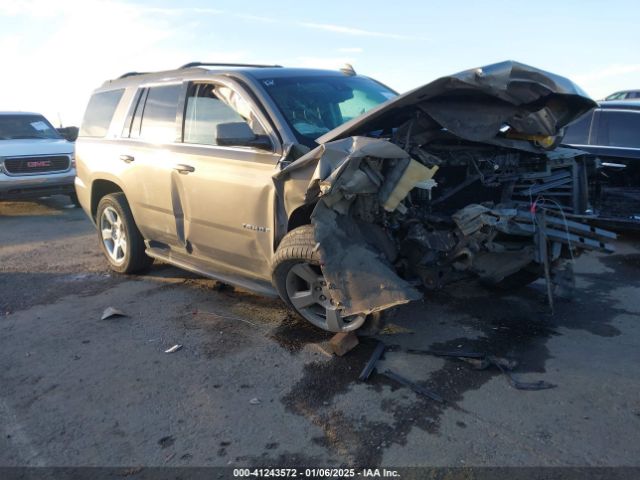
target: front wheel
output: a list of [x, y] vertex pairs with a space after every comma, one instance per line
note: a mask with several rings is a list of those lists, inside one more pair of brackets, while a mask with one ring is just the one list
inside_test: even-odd
[[154, 260], [146, 255], [144, 241], [136, 225], [124, 193], [115, 193], [104, 196], [98, 204], [96, 220], [100, 245], [112, 269], [120, 273], [136, 273], [147, 269]]
[[364, 323], [366, 316], [362, 315], [343, 316], [340, 308], [334, 304], [329, 293], [329, 287], [320, 268], [318, 254], [315, 248], [315, 241], [313, 231], [313, 225], [304, 225], [293, 230], [285, 236], [276, 251], [273, 274], [274, 284], [283, 300], [302, 317], [321, 329], [332, 332], [347, 332], [356, 330]]

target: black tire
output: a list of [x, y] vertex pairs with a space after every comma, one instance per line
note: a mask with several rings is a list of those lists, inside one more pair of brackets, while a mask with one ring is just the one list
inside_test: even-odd
[[[319, 255], [316, 249], [313, 225], [304, 225], [289, 232], [282, 240], [275, 254], [272, 280], [281, 298], [295, 311], [303, 318], [322, 329], [333, 332], [341, 332], [354, 331], [362, 325], [365, 319], [365, 315], [355, 315], [342, 317], [339, 308], [335, 306], [330, 298], [328, 287], [324, 281], [319, 265]], [[291, 272], [296, 272], [301, 264], [306, 268], [311, 268], [318, 280], [310, 281], [301, 288], [305, 296], [309, 297], [311, 293], [315, 298], [313, 305], [302, 308], [296, 307], [289, 296], [291, 290]], [[298, 290], [293, 289], [295, 296]]]
[[280, 296], [291, 308], [295, 310], [295, 308], [288, 297], [286, 290], [286, 276], [290, 268], [297, 263], [305, 261], [313, 265], [319, 265], [319, 258], [315, 248], [314, 228], [311, 224], [301, 226], [287, 233], [279, 245], [274, 257], [273, 282]]
[[[99, 244], [109, 263], [111, 269], [119, 273], [137, 273], [147, 270], [153, 262], [153, 259], [145, 254], [145, 246], [143, 237], [137, 227], [124, 193], [120, 192], [118, 193], [108, 194], [101, 199], [98, 205], [96, 217], [96, 224], [98, 228], [98, 232]], [[104, 212], [108, 209], [114, 209], [121, 221], [121, 225], [120, 229], [124, 232], [124, 237], [126, 244], [126, 252], [123, 251], [123, 257], [121, 261], [115, 261], [109, 252], [103, 238], [101, 224]]]
[[77, 208], [81, 206], [76, 192], [72, 192], [74, 193], [69, 194], [69, 197], [72, 205]]

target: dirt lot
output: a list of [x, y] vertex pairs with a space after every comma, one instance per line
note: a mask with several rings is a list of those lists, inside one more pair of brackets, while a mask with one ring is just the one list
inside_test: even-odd
[[[548, 316], [542, 283], [514, 293], [493, 294], [480, 287], [460, 285], [430, 295], [427, 300], [400, 308], [390, 317], [390, 333], [378, 337], [392, 346], [378, 370], [394, 370], [442, 395], [447, 403], [438, 404], [375, 374], [367, 384], [356, 380], [376, 341], [362, 337], [360, 346], [343, 358], [328, 358], [317, 345], [330, 337], [291, 315], [279, 300], [262, 298], [243, 291], [217, 288], [215, 283], [164, 265], [155, 265], [146, 277], [110, 275], [97, 245], [94, 229], [81, 210], [65, 207], [66, 197], [56, 197], [36, 203], [0, 203], [0, 465], [111, 465], [253, 465], [464, 466], [564, 465], [640, 466], [640, 243], [631, 237], [618, 242], [616, 255], [585, 255], [576, 261], [579, 290], [574, 300], [558, 302], [555, 316]], [[407, 353], [411, 349], [462, 349], [512, 357], [521, 362], [516, 371], [520, 381], [549, 381], [558, 387], [541, 391], [516, 391], [496, 369], [478, 371], [461, 361]], [[129, 317], [100, 321], [100, 314], [110, 305], [129, 313]], [[167, 355], [164, 350], [177, 342], [185, 348]]]

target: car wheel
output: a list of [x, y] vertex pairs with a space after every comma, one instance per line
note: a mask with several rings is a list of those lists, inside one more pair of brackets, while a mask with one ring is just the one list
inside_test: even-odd
[[332, 332], [349, 332], [357, 329], [364, 323], [366, 316], [362, 315], [343, 316], [340, 308], [334, 305], [329, 294], [329, 288], [320, 268], [318, 254], [315, 248], [315, 242], [312, 225], [304, 225], [293, 230], [284, 237], [276, 252], [274, 266], [273, 281], [280, 295], [286, 303], [305, 319], [321, 329]]
[[113, 270], [120, 273], [134, 273], [146, 270], [154, 260], [145, 254], [145, 246], [143, 238], [136, 225], [124, 193], [116, 193], [103, 196], [98, 205], [96, 220], [100, 245]]

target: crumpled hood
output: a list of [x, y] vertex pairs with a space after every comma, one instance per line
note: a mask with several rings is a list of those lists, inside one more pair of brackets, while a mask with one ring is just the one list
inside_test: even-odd
[[74, 150], [74, 144], [64, 139], [15, 139], [13, 140], [0, 140], [0, 157], [39, 155], [73, 154]]
[[564, 77], [513, 61], [506, 61], [487, 66], [463, 71], [453, 75], [443, 77], [391, 100], [350, 121], [318, 138], [319, 144], [351, 136], [362, 135], [379, 130], [395, 129], [414, 117], [418, 112], [422, 113], [422, 127], [427, 126], [436, 129], [444, 129], [465, 140], [517, 147], [512, 140], [506, 139], [499, 131], [506, 123], [518, 134], [532, 136], [555, 136], [566, 125], [597, 105], [580, 87]]

